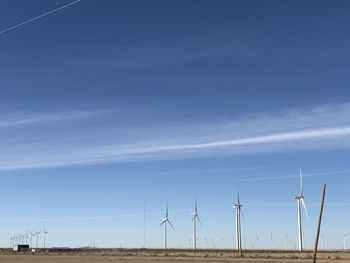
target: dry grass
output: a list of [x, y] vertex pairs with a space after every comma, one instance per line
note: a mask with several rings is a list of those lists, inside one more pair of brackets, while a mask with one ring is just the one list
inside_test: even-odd
[[[187, 262], [222, 263], [236, 262], [239, 263], [261, 262], [268, 263], [297, 262], [301, 263], [312, 262], [312, 251], [300, 253], [293, 251], [284, 252], [282, 251], [245, 251], [243, 258], [239, 258], [237, 254], [227, 250], [201, 250], [194, 252], [190, 250], [169, 250], [165, 252], [162, 250], [138, 250], [134, 249], [129, 250], [121, 249], [97, 249], [95, 250], [82, 250], [71, 254], [65, 253], [59, 254], [40, 251], [36, 254], [13, 254], [9, 251], [5, 251], [0, 256], [0, 263], [79, 263], [109, 263], [113, 262], [122, 263], [149, 263], [153, 262], [164, 263]], [[329, 262], [350, 262], [350, 253], [341, 251], [324, 251], [319, 253], [318, 262], [328, 263]]]

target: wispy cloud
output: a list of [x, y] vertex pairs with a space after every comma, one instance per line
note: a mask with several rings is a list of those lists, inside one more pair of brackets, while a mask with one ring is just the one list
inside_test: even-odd
[[236, 37], [219, 36], [219, 40], [207, 39], [207, 33], [201, 40], [195, 39], [188, 39], [188, 41], [181, 43], [170, 43], [166, 44], [162, 43], [143, 43], [138, 45], [128, 46], [114, 46], [104, 49], [106, 53], [99, 58], [97, 64], [95, 60], [92, 67], [99, 67], [104, 69], [121, 70], [137, 69], [170, 65], [175, 64], [187, 63], [196, 61], [211, 60], [218, 60], [219, 59], [226, 60], [233, 57], [238, 58], [242, 57], [255, 60], [258, 56], [259, 58], [263, 52], [256, 52], [256, 49], [248, 48], [246, 42], [241, 40], [239, 42]]
[[88, 117], [101, 113], [101, 111], [96, 112], [82, 111], [67, 111], [65, 112], [53, 113], [22, 115], [24, 114], [13, 116], [9, 116], [5, 119], [0, 119], [0, 128], [6, 128], [33, 124], [46, 123], [52, 122], [59, 121], [71, 120], [76, 119]]
[[[101, 115], [93, 117], [94, 122], [90, 125], [86, 125], [83, 118], [66, 126], [64, 121], [59, 125], [36, 131], [34, 139], [21, 139], [21, 143], [2, 142], [3, 146], [0, 152], [0, 170], [5, 170], [62, 166], [70, 166], [143, 160], [155, 160], [179, 158], [195, 158], [227, 154], [258, 154], [276, 152], [345, 149], [350, 148], [350, 124], [348, 120], [350, 109], [348, 104], [336, 106], [324, 106], [311, 109], [289, 111], [278, 116], [247, 116], [225, 121], [202, 124], [186, 124], [178, 122], [171, 126], [156, 124], [149, 126], [144, 123], [140, 126], [135, 125], [131, 127], [114, 121], [118, 112], [108, 114], [108, 118], [102, 118]], [[21, 125], [25, 123], [47, 122], [48, 121], [82, 117], [92, 113], [77, 113], [43, 117], [9, 123], [3, 123], [2, 126]], [[55, 137], [46, 139], [45, 134], [50, 133], [50, 128], [55, 130]], [[129, 115], [130, 123], [134, 117]], [[23, 134], [12, 136], [27, 136]]]
[[[254, 182], [282, 180], [286, 180], [290, 179], [299, 178], [300, 175], [296, 173], [296, 174], [287, 175], [281, 176], [258, 177], [244, 178], [238, 179], [235, 181], [244, 182]], [[313, 173], [309, 173], [305, 174], [304, 172], [303, 176], [304, 178], [315, 177], [327, 176], [332, 175], [332, 176], [343, 175], [348, 175], [350, 174], [350, 170], [340, 170], [336, 171], [323, 172]]]

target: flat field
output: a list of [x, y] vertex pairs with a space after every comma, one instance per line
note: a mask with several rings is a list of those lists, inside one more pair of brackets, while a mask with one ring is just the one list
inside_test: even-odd
[[[0, 258], [0, 263], [110, 263], [114, 262], [121, 263], [151, 263], [155, 262], [162, 263], [195, 262], [214, 263], [227, 263], [231, 262], [244, 263], [253, 263], [261, 262], [268, 263], [297, 262], [302, 263], [311, 262], [311, 260], [302, 259], [298, 260], [294, 259], [265, 259], [257, 258], [241, 259], [237, 258], [225, 259], [218, 259], [210, 258], [212, 259], [196, 258], [158, 258], [130, 257], [125, 258], [117, 257], [93, 256], [70, 256], [62, 255], [58, 256], [50, 255], [45, 256], [45, 255], [36, 256], [30, 255], [2, 255]], [[328, 259], [324, 260], [319, 260], [318, 262], [328, 263], [329, 262], [350, 262], [349, 260], [335, 260]]]
[[[185, 262], [224, 263], [239, 262], [246, 263], [255, 263], [259, 262], [268, 263], [298, 262], [301, 263], [312, 262], [312, 251], [300, 253], [293, 251], [288, 252], [278, 251], [246, 251], [243, 257], [240, 257], [231, 251], [217, 251], [203, 250], [194, 252], [183, 250], [174, 250], [165, 252], [161, 250], [115, 250], [107, 249], [95, 250], [90, 251], [82, 251], [75, 253], [49, 253], [39, 252], [36, 254], [20, 254], [6, 253], [0, 254], [0, 262], [3, 263], [110, 263], [114, 262], [119, 263], [172, 263]], [[328, 263], [333, 262], [350, 262], [350, 252], [338, 251], [321, 251], [318, 256], [318, 262]]]

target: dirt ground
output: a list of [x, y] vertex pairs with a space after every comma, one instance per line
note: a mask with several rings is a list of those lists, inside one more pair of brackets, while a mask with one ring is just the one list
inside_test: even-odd
[[[269, 263], [280, 263], [287, 262], [285, 263], [297, 262], [301, 263], [312, 262], [312, 260], [308, 259], [299, 260], [297, 259], [276, 259], [248, 258], [244, 259], [234, 258], [219, 259], [211, 258], [210, 259], [204, 258], [184, 258], [180, 257], [176, 258], [156, 257], [132, 257], [100, 256], [83, 256], [75, 255], [71, 256], [61, 255], [0, 255], [0, 262], [3, 263], [154, 263], [152, 262], [161, 263], [196, 262], [213, 263], [227, 263], [231, 262], [254, 263], [260, 262]], [[341, 262], [350, 262], [349, 260], [325, 259], [317, 261], [322, 263]]]

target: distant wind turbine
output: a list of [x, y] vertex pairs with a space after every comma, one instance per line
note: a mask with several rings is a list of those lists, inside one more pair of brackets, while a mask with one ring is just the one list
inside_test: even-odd
[[259, 247], [260, 238], [259, 237], [257, 233], [256, 235], [256, 241], [255, 239], [256, 243], [256, 249], [260, 248]]
[[188, 247], [190, 250], [191, 244], [191, 238], [186, 239], [188, 240]]
[[207, 249], [208, 247], [208, 242], [207, 238], [204, 238], [204, 242], [206, 246]]
[[271, 233], [270, 237], [270, 241], [269, 239], [270, 243], [270, 251], [272, 249], [273, 243], [273, 237]]
[[294, 199], [297, 200], [298, 216], [298, 228], [299, 246], [299, 251], [302, 251], [303, 249], [303, 240], [302, 221], [301, 205], [303, 206], [306, 214], [307, 218], [309, 218], [305, 203], [304, 199], [303, 188], [303, 182], [302, 171], [300, 167], [300, 194], [294, 196]]
[[32, 242], [33, 236], [35, 236], [31, 231], [29, 232], [30, 238], [30, 246], [32, 249], [33, 245], [32, 247]]
[[324, 234], [321, 235], [321, 241], [322, 239], [321, 243], [322, 241], [322, 248], [324, 251], [325, 245]]
[[199, 218], [197, 204], [197, 200], [195, 200], [195, 206], [194, 210], [191, 215], [192, 215], [193, 231], [193, 249], [196, 250], [197, 248], [197, 238], [196, 221], [198, 218], [198, 221], [201, 225], [201, 222]]
[[25, 244], [28, 244], [28, 240], [30, 239], [29, 234], [29, 230], [25, 235]]
[[237, 196], [237, 202], [238, 203], [234, 204], [234, 209], [236, 209], [236, 247], [239, 252], [242, 250], [242, 240], [241, 223], [241, 210], [242, 204], [241, 206], [239, 193], [238, 191]]
[[41, 232], [42, 231], [37, 231], [39, 232], [35, 231], [36, 239], [36, 250], [38, 247], [39, 236]]
[[46, 236], [48, 233], [44, 227], [43, 233], [44, 238], [43, 242], [44, 240], [43, 245], [45, 246], [43, 246], [45, 250], [46, 246]]
[[167, 203], [165, 217], [160, 225], [163, 225], [164, 227], [164, 249], [167, 249], [167, 225], [169, 222], [169, 224], [175, 232], [175, 229], [171, 223], [169, 219], [168, 212], [168, 205]]
[[347, 246], [346, 247], [347, 243], [346, 245], [347, 241], [347, 235], [348, 234], [344, 233], [343, 238], [343, 249], [346, 250], [346, 248]]

